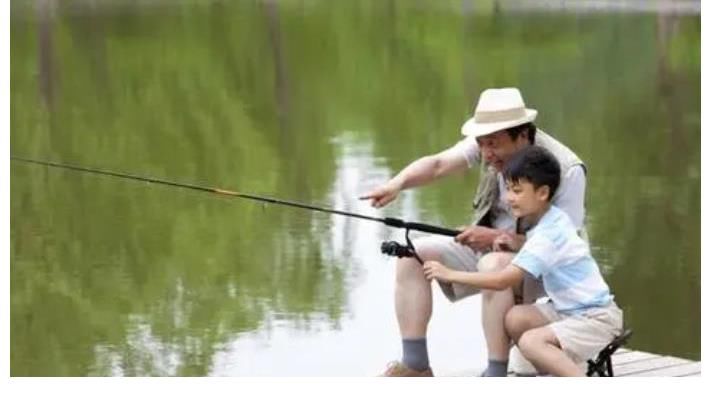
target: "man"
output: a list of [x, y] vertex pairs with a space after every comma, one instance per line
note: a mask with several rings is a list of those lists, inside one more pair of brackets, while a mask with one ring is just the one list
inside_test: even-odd
[[[435, 259], [451, 269], [474, 272], [495, 271], [507, 265], [511, 258], [510, 254], [492, 252], [492, 244], [504, 235], [520, 244], [525, 240], [524, 225], [518, 225], [504, 197], [505, 184], [501, 173], [508, 161], [520, 150], [532, 144], [547, 148], [561, 164], [561, 183], [552, 203], [567, 213], [580, 233], [584, 237], [585, 166], [575, 153], [559, 142], [534, 126], [537, 110], [526, 108], [519, 90], [515, 88], [486, 89], [480, 96], [473, 117], [462, 126], [463, 140], [439, 153], [423, 157], [411, 163], [388, 182], [365, 195], [362, 199], [370, 199], [373, 206], [379, 208], [393, 201], [402, 190], [431, 183], [441, 178], [472, 168], [477, 164], [481, 165], [479, 184], [473, 201], [474, 215], [472, 224], [453, 239], [442, 236], [428, 236], [417, 239], [413, 242], [420, 257], [426, 261]], [[433, 376], [427, 351], [426, 334], [432, 311], [431, 284], [426, 278], [420, 264], [413, 258], [399, 258], [396, 267], [395, 306], [403, 348], [402, 361], [391, 363], [383, 376]], [[482, 292], [482, 323], [487, 344], [489, 363], [482, 376], [506, 376], [508, 364], [509, 340], [504, 327], [504, 317], [515, 303], [531, 303], [544, 294], [539, 280], [528, 277], [517, 288]], [[438, 281], [443, 292], [450, 301], [455, 302], [480, 291], [476, 288], [462, 284]]]

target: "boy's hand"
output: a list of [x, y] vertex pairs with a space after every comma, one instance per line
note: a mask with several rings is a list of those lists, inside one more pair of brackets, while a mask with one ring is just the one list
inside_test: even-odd
[[453, 279], [454, 271], [446, 267], [437, 261], [426, 261], [423, 266], [425, 277], [430, 281], [434, 279], [451, 282]]

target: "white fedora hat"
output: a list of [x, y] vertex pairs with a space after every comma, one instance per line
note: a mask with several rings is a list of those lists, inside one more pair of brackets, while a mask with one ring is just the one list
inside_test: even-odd
[[519, 90], [516, 88], [501, 88], [499, 89], [488, 89], [482, 92], [476, 107], [473, 117], [466, 121], [463, 125], [461, 129], [462, 134], [466, 136], [478, 137], [486, 135], [533, 121], [536, 117], [537, 111], [533, 109], [527, 109]]

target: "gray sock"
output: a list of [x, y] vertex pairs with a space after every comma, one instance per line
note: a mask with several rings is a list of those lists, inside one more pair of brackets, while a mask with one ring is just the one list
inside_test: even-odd
[[410, 368], [419, 371], [425, 370], [429, 368], [429, 361], [427, 349], [427, 342], [426, 338], [420, 338], [416, 339], [402, 339], [403, 351], [402, 363]]
[[492, 360], [490, 358], [487, 369], [480, 376], [487, 377], [506, 377], [508, 372], [508, 361], [504, 361]]

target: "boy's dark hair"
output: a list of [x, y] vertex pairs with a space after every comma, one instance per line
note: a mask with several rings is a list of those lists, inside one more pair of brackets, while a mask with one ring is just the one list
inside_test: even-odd
[[535, 136], [537, 128], [534, 123], [530, 122], [513, 127], [509, 128], [506, 130], [512, 140], [514, 140], [520, 135], [524, 132], [527, 132], [528, 141], [532, 146], [535, 142]]
[[560, 177], [561, 171], [559, 163], [555, 157], [547, 150], [542, 147], [533, 145], [525, 147], [515, 154], [505, 167], [503, 174], [505, 180], [517, 183], [522, 179], [532, 184], [536, 189], [545, 185], [549, 187], [549, 192], [548, 201], [551, 201], [560, 183]]

